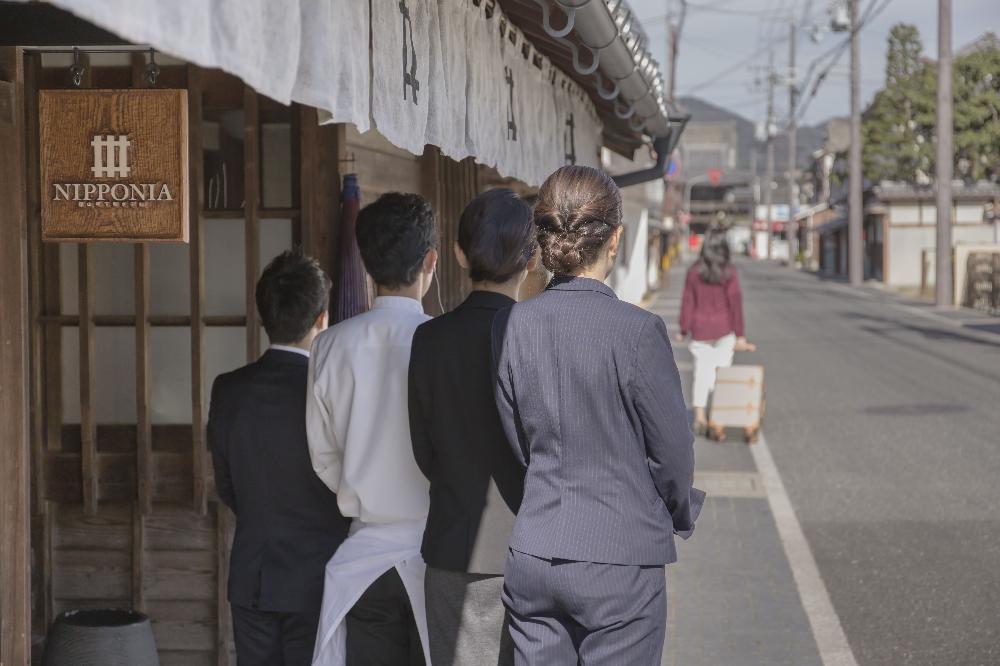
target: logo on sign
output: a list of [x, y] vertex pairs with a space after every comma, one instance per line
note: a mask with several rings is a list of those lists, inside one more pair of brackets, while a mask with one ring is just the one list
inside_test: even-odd
[[94, 176], [98, 178], [116, 177], [120, 178], [129, 177], [131, 170], [128, 164], [128, 149], [131, 145], [126, 135], [113, 136], [109, 135], [95, 135], [90, 143], [94, 150], [94, 165], [91, 170]]
[[[120, 208], [145, 208], [158, 201], [173, 201], [174, 197], [166, 183], [143, 183], [119, 182], [114, 184], [104, 183], [53, 183], [54, 191], [53, 200], [73, 202], [79, 207]], [[130, 177], [132, 169], [129, 163], [131, 143], [127, 135], [99, 134], [93, 136], [90, 144], [93, 149], [93, 165], [90, 170], [94, 178], [111, 179], [124, 179]]]

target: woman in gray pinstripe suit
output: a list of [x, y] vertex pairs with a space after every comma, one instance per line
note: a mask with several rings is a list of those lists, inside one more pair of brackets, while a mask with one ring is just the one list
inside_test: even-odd
[[622, 232], [621, 193], [606, 173], [576, 165], [556, 170], [541, 187], [534, 213], [544, 265], [556, 275], [544, 293], [499, 314], [494, 324], [494, 351], [497, 356], [497, 403], [507, 437], [521, 463], [527, 467], [524, 496], [510, 541], [503, 597], [510, 614], [517, 665], [659, 665], [665, 635], [666, 607], [664, 565], [676, 560], [673, 535], [689, 536], [705, 494], [693, 488], [693, 442], [677, 370], [664, 323], [658, 316], [621, 301], [603, 281], [613, 266]]

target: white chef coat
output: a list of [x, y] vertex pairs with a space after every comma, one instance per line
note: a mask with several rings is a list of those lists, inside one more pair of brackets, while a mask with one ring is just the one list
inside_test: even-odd
[[417, 466], [413, 455], [408, 418], [408, 370], [413, 333], [418, 325], [428, 320], [419, 301], [404, 297], [377, 297], [370, 311], [340, 322], [317, 336], [310, 356], [306, 419], [310, 455], [315, 472], [337, 495], [339, 507], [344, 516], [375, 524], [426, 519], [429, 507], [429, 483]]
[[429, 659], [423, 585], [426, 566], [419, 552], [429, 506], [429, 483], [415, 463], [409, 429], [408, 408], [408, 370], [413, 331], [428, 318], [417, 300], [401, 297], [376, 297], [371, 310], [337, 324], [316, 337], [310, 358], [306, 416], [310, 455], [315, 472], [336, 494], [342, 515], [353, 518], [350, 534], [327, 564], [322, 608], [313, 661], [313, 666], [342, 666], [345, 662], [345, 616], [369, 586], [386, 571], [395, 566], [406, 588], [428, 665]]

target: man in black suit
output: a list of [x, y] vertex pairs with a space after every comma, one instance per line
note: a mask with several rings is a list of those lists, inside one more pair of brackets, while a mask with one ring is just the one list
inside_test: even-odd
[[425, 589], [431, 661], [435, 666], [512, 663], [513, 653], [500, 596], [508, 541], [523, 492], [524, 471], [506, 440], [494, 400], [491, 343], [492, 322], [498, 310], [513, 305], [527, 272], [534, 268], [535, 232], [529, 207], [511, 190], [494, 189], [476, 197], [462, 213], [455, 250], [459, 263], [469, 271], [474, 291], [457, 309], [417, 327], [410, 357], [409, 392], [410, 433], [416, 462], [430, 481], [430, 508], [421, 551], [427, 566]]
[[230, 560], [229, 593], [239, 666], [305, 666], [311, 662], [322, 597], [325, 566], [347, 533], [349, 523], [340, 513], [335, 496], [315, 474], [309, 457], [305, 424], [305, 413], [309, 351], [315, 335], [326, 328], [330, 281], [316, 261], [296, 250], [280, 254], [265, 269], [256, 287], [256, 304], [272, 346], [257, 362], [217, 377], [213, 385], [207, 433], [213, 459], [218, 496], [236, 515], [236, 529]]

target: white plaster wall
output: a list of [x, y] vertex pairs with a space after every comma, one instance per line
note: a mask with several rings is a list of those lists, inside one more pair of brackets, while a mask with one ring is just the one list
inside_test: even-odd
[[886, 286], [903, 287], [919, 286], [921, 282], [921, 271], [922, 251], [926, 248], [933, 248], [935, 244], [935, 228], [931, 226], [919, 227], [895, 227], [890, 229], [887, 241], [888, 273], [886, 277]]
[[619, 298], [630, 303], [639, 303], [646, 293], [648, 250], [648, 210], [637, 203], [626, 200], [623, 206], [623, 223], [625, 227], [622, 239], [624, 246], [620, 248], [618, 260], [609, 281]]
[[890, 206], [889, 215], [891, 224], [920, 224], [920, 209], [919, 205], [913, 204], [897, 204]]
[[[888, 275], [887, 286], [896, 287], [919, 287], [921, 283], [922, 253], [924, 249], [931, 250], [931, 256], [936, 243], [936, 230], [934, 226], [922, 226], [920, 227], [894, 227], [890, 229], [887, 243], [888, 251]], [[966, 243], [989, 243], [994, 241], [994, 231], [991, 225], [953, 225], [953, 244]], [[934, 284], [933, 262], [929, 267], [928, 284]]]

